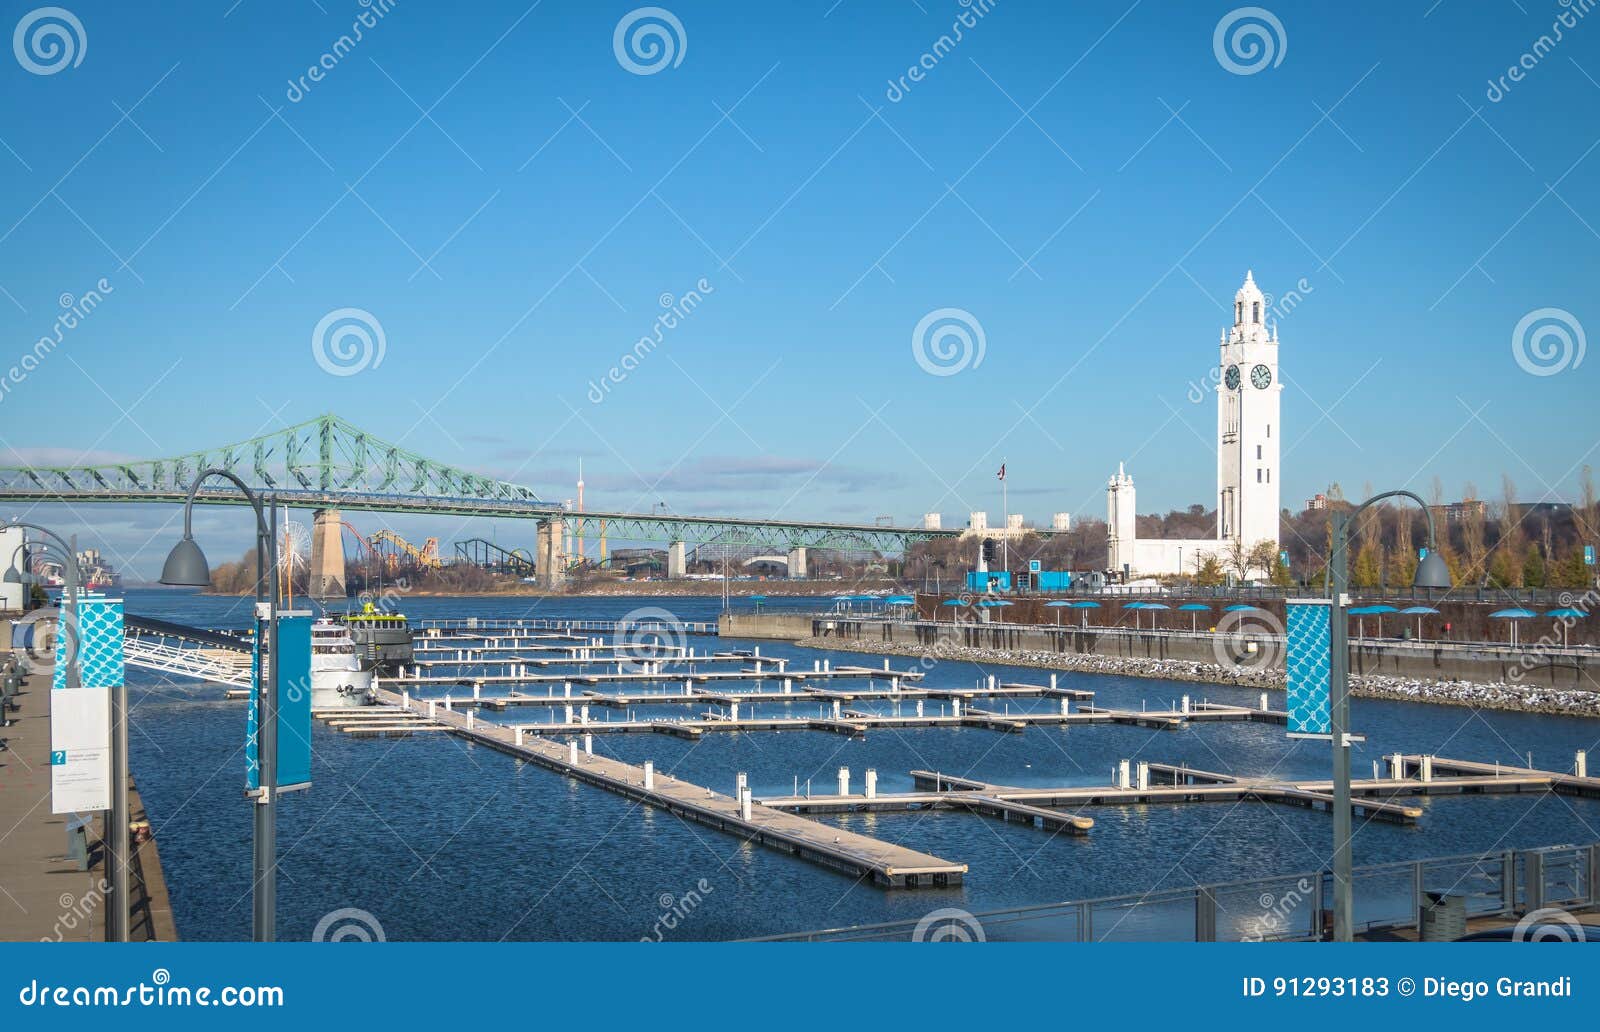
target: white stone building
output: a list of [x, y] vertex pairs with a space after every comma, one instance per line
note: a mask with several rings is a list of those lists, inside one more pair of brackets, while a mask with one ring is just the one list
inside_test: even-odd
[[1234, 325], [1222, 335], [1216, 376], [1217, 420], [1217, 537], [1209, 539], [1139, 539], [1136, 530], [1136, 498], [1133, 479], [1121, 465], [1108, 482], [1108, 568], [1134, 576], [1193, 573], [1205, 554], [1223, 559], [1237, 542], [1247, 551], [1265, 540], [1278, 547], [1280, 519], [1280, 384], [1276, 328], [1268, 324], [1265, 298], [1249, 273], [1235, 297]]

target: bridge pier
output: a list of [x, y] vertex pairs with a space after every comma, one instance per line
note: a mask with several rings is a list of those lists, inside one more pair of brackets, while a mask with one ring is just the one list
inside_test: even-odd
[[792, 579], [804, 579], [808, 576], [807, 569], [807, 549], [803, 547], [793, 549], [789, 552], [787, 578]]
[[536, 526], [535, 564], [537, 584], [544, 591], [560, 591], [564, 586], [566, 575], [566, 565], [563, 538], [566, 520], [559, 518], [539, 520]]
[[673, 541], [668, 544], [666, 562], [666, 575], [668, 579], [680, 579], [684, 577], [686, 572], [686, 543], [682, 541]]
[[311, 597], [319, 599], [342, 598], [346, 597], [345, 560], [342, 542], [342, 524], [340, 511], [336, 509], [318, 509], [314, 513], [311, 556], [308, 580], [308, 592]]

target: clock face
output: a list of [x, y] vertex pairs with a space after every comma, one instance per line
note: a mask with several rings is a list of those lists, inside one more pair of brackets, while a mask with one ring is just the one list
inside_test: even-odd
[[1272, 372], [1266, 364], [1256, 364], [1251, 371], [1251, 381], [1253, 386], [1259, 389], [1266, 389], [1272, 383]]
[[1239, 389], [1241, 381], [1241, 374], [1238, 365], [1229, 365], [1225, 372], [1225, 385], [1230, 390], [1235, 390]]

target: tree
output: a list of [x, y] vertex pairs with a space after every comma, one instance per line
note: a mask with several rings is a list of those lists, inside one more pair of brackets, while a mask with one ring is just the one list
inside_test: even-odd
[[1215, 554], [1207, 552], [1200, 555], [1196, 561], [1195, 584], [1201, 587], [1213, 587], [1221, 585], [1225, 579], [1225, 573], [1223, 565]]
[[1382, 552], [1380, 547], [1372, 545], [1360, 547], [1351, 566], [1350, 582], [1352, 586], [1369, 588], [1378, 586], [1381, 580]]
[[1274, 569], [1280, 566], [1279, 548], [1271, 540], [1261, 540], [1252, 545], [1247, 556], [1248, 568], [1259, 571], [1270, 580]]
[[1585, 564], [1583, 546], [1579, 544], [1572, 548], [1553, 572], [1552, 586], [1565, 589], [1581, 589], [1589, 587], [1592, 575], [1591, 568]]
[[1538, 545], [1530, 542], [1523, 563], [1523, 586], [1530, 588], [1542, 588], [1547, 586], [1547, 571], [1545, 561]]

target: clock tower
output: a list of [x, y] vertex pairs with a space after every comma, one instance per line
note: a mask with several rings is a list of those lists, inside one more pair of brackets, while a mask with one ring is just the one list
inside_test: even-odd
[[1279, 544], [1280, 510], [1280, 384], [1276, 328], [1267, 323], [1267, 302], [1249, 272], [1236, 294], [1231, 328], [1223, 333], [1220, 344], [1218, 396], [1218, 540], [1239, 540], [1247, 550], [1263, 540]]

